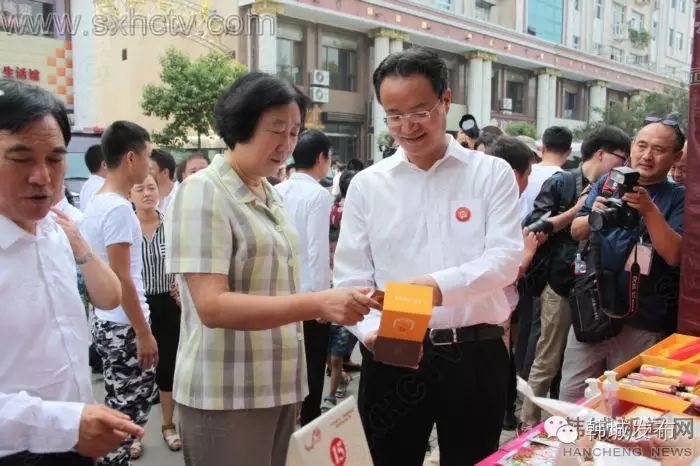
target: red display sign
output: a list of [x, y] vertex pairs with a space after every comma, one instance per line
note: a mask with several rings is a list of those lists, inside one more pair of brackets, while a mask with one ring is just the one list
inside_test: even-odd
[[341, 438], [336, 437], [332, 441], [330, 447], [330, 458], [334, 466], [344, 466], [346, 462], [347, 458], [347, 451], [344, 443]]
[[22, 67], [14, 67], [6, 65], [2, 65], [2, 70], [3, 76], [7, 78], [12, 78], [20, 80], [40, 81], [40, 71], [35, 69], [31, 69]]

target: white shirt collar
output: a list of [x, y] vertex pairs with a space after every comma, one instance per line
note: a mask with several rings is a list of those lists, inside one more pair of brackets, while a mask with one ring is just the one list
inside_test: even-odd
[[[447, 148], [442, 158], [435, 163], [431, 169], [433, 169], [443, 163], [447, 158], [453, 158], [465, 164], [468, 164], [470, 159], [475, 156], [476, 152], [472, 150], [462, 147], [451, 135], [447, 134], [445, 135], [449, 139]], [[385, 170], [389, 171], [403, 164], [414, 166], [408, 159], [402, 147], [399, 147], [395, 153], [387, 159], [387, 163], [383, 165]]]
[[296, 172], [291, 175], [290, 180], [296, 180], [308, 182], [312, 182], [316, 184], [319, 184], [319, 182], [308, 174], [299, 172]]
[[32, 235], [27, 232], [10, 219], [1, 214], [0, 215], [0, 249], [7, 250], [18, 241], [23, 238], [29, 238], [32, 240], [42, 236], [51, 229], [52, 222], [48, 217], [48, 216], [41, 220], [37, 224], [37, 235]]

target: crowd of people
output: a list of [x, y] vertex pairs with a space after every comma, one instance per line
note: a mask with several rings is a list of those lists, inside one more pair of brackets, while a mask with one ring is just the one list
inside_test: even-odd
[[[422, 465], [432, 430], [437, 429], [440, 465], [472, 465], [497, 450], [502, 429], [525, 431], [542, 419], [538, 407], [525, 400], [517, 420], [516, 375], [527, 379], [535, 394], [575, 401], [582, 397], [586, 378], [598, 376], [644, 350], [675, 329], [684, 198], [685, 136], [674, 118], [650, 116], [633, 138], [616, 128], [602, 125], [583, 140], [578, 168], [563, 170], [572, 152], [572, 132], [556, 125], [543, 131], [541, 148], [531, 138], [506, 136], [496, 125], [479, 128], [474, 117], [465, 114], [454, 137], [446, 131], [452, 96], [445, 63], [435, 53], [418, 47], [389, 55], [372, 74], [373, 84], [392, 138], [382, 160], [366, 168], [355, 158], [344, 166], [334, 157], [331, 140], [321, 131], [302, 128], [309, 100], [293, 84], [265, 73], [248, 72], [224, 91], [213, 111], [213, 122], [227, 149], [212, 159], [195, 152], [179, 164], [167, 150], [153, 147], [149, 133], [135, 122], [114, 121], [84, 157], [91, 174], [81, 190], [79, 209], [67, 201], [63, 184], [70, 130], [64, 107], [49, 93], [23, 82], [0, 80], [0, 288], [8, 310], [0, 334], [8, 349], [0, 364], [0, 465], [128, 465], [143, 454], [142, 436], [154, 401], [161, 402], [163, 440], [172, 451], [182, 450], [187, 466], [236, 465], [283, 466], [294, 426], [311, 422], [343, 398], [350, 378], [344, 369], [358, 340], [362, 357], [357, 405], [375, 466]], [[381, 305], [371, 295], [391, 280], [433, 288], [433, 311], [418, 367], [398, 367], [374, 359]], [[590, 310], [581, 304], [595, 292], [583, 285], [593, 275], [606, 286], [601, 305], [611, 317], [597, 333], [576, 323]], [[88, 364], [89, 344], [104, 376], [105, 404], [93, 401]], [[635, 174], [635, 184], [622, 193], [611, 183], [610, 172], [622, 166]], [[641, 248], [648, 248], [649, 263], [641, 267], [641, 286], [630, 293], [629, 282]], [[627, 209], [636, 222], [623, 223], [615, 209]]]

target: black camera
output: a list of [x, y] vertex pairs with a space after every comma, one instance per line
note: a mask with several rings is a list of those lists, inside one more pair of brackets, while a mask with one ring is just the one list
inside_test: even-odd
[[639, 220], [639, 216], [638, 212], [630, 207], [621, 198], [626, 192], [632, 192], [634, 187], [637, 186], [640, 174], [637, 170], [627, 167], [620, 167], [612, 170], [607, 178], [601, 191], [603, 195], [607, 198], [604, 203], [605, 208], [599, 211], [593, 211], [589, 216], [588, 222], [592, 231], [599, 231], [603, 229], [614, 228], [632, 229], [638, 225]]
[[550, 235], [553, 231], [553, 224], [548, 220], [551, 215], [551, 212], [547, 212], [537, 220], [531, 224], [526, 227], [530, 233], [540, 233], [540, 232]]

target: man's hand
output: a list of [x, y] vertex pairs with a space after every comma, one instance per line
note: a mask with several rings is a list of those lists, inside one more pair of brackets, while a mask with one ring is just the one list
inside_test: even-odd
[[[364, 337], [363, 343], [367, 349], [374, 353], [374, 349], [378, 336], [378, 330], [374, 330], [366, 334], [365, 339]], [[420, 354], [418, 360], [417, 364], [414, 366], [404, 366], [398, 365], [395, 367], [404, 367], [416, 370], [419, 369], [419, 364], [423, 357], [423, 347], [421, 346]]]
[[647, 190], [640, 186], [634, 187], [634, 192], [629, 192], [624, 195], [622, 199], [632, 208], [636, 210], [644, 217], [645, 217], [657, 209]]
[[137, 336], [136, 341], [139, 366], [142, 370], [147, 370], [155, 367], [158, 363], [158, 357], [159, 359], [157, 343], [152, 333], [148, 332]]
[[145, 430], [132, 422], [128, 416], [103, 405], [89, 404], [84, 407], [80, 420], [79, 435], [78, 443], [74, 447], [75, 451], [81, 455], [93, 458], [99, 458], [114, 450], [119, 444], [129, 436], [142, 438]]
[[607, 198], [601, 196], [597, 196], [595, 201], [592, 207], [592, 211], [601, 211], [606, 208], [605, 203], [607, 200]]
[[56, 222], [65, 233], [68, 239], [75, 258], [82, 258], [90, 252], [90, 247], [87, 241], [82, 236], [78, 228], [72, 220], [67, 215], [56, 208], [52, 206], [51, 210], [57, 217]]
[[379, 303], [367, 296], [369, 289], [341, 288], [336, 288], [317, 293], [320, 300], [319, 305], [321, 312], [320, 321], [330, 322], [342, 325], [354, 325], [358, 322], [364, 319], [364, 316], [369, 313], [370, 308], [381, 309]]
[[424, 286], [433, 287], [433, 306], [442, 306], [442, 293], [437, 283], [431, 276], [427, 275], [416, 277], [407, 281], [408, 284]]

